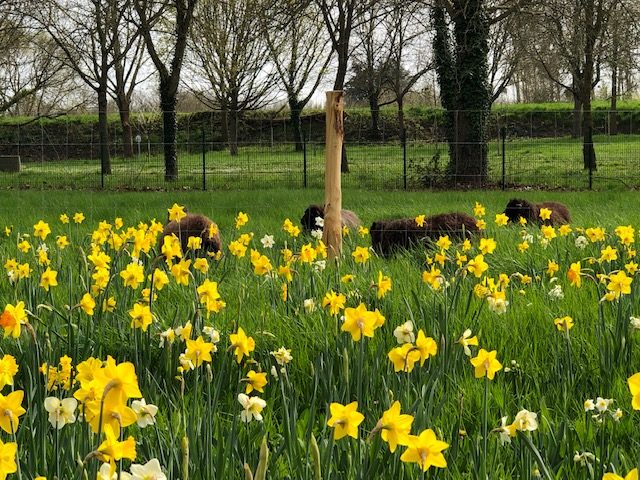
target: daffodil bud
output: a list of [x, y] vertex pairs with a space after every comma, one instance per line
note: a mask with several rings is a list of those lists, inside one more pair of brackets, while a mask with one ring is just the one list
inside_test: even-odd
[[253, 480], [253, 475], [251, 470], [248, 464], [244, 462], [243, 469], [245, 476], [245, 480]]
[[260, 454], [258, 466], [257, 465], [255, 480], [265, 480], [266, 476], [269, 454], [266, 434], [262, 441], [260, 449]]
[[213, 379], [213, 374], [211, 366], [208, 362], [206, 365], [206, 379], [208, 383], [212, 383]]
[[321, 460], [319, 448], [315, 437], [312, 432], [310, 439], [310, 449], [313, 468], [314, 474], [314, 480], [322, 480], [321, 469]]
[[343, 351], [343, 374], [345, 382], [348, 386], [349, 382], [349, 358], [348, 353], [346, 348], [344, 348]]
[[189, 476], [189, 441], [187, 436], [182, 437], [182, 480], [188, 480]]

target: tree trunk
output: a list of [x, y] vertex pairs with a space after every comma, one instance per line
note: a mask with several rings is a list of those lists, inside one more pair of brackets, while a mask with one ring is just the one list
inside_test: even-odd
[[375, 140], [380, 140], [382, 136], [381, 130], [379, 125], [380, 113], [380, 108], [378, 104], [378, 97], [376, 92], [369, 92], [368, 98], [371, 115], [371, 124], [370, 139]]
[[597, 170], [595, 151], [593, 143], [593, 122], [591, 100], [593, 87], [594, 65], [594, 49], [597, 33], [593, 31], [593, 3], [589, 1], [586, 11], [586, 19], [585, 34], [586, 38], [584, 54], [584, 65], [581, 89], [581, 95], [583, 114], [583, 120], [582, 124], [583, 132], [583, 158], [584, 168], [593, 171]]
[[[343, 37], [338, 53], [338, 64], [334, 86], [334, 90], [344, 90], [344, 81], [345, 81], [348, 63], [348, 34], [346, 35], [346, 42]], [[341, 173], [349, 173], [349, 167], [346, 148], [347, 139], [345, 138], [342, 144], [341, 163]]]
[[123, 155], [126, 158], [132, 158], [134, 154], [132, 128], [130, 120], [130, 101], [124, 96], [117, 95], [117, 103], [119, 110], [122, 131]]
[[99, 113], [98, 118], [99, 140], [100, 144], [99, 148], [101, 165], [101, 172], [104, 176], [112, 173], [110, 158], [109, 147], [108, 116], [108, 104], [106, 88], [98, 90], [98, 103]]
[[457, 124], [456, 102], [458, 93], [457, 88], [456, 73], [449, 29], [445, 14], [445, 9], [441, 7], [433, 7], [431, 20], [435, 33], [433, 44], [433, 51], [440, 94], [440, 102], [445, 111], [443, 128], [449, 147], [449, 163], [447, 167], [448, 173], [456, 171], [455, 162], [458, 157], [456, 140]]
[[236, 108], [232, 108], [227, 116], [228, 122], [227, 130], [228, 132], [228, 139], [229, 151], [231, 156], [238, 156], [238, 112]]
[[177, 140], [176, 95], [161, 85], [160, 91], [162, 116], [163, 120], [163, 145], [165, 168], [165, 181], [169, 182], [178, 180]]
[[578, 138], [581, 136], [582, 110], [582, 103], [578, 94], [574, 92], [573, 94], [574, 102], [573, 115], [572, 138]]
[[295, 151], [299, 152], [303, 151], [304, 147], [303, 145], [304, 141], [304, 133], [302, 128], [301, 115], [301, 111], [302, 109], [296, 99], [290, 98], [288, 103], [290, 108], [290, 119], [292, 127], [293, 138], [295, 146]]
[[593, 140], [593, 120], [591, 108], [591, 103], [590, 94], [588, 99], [586, 95], [583, 101], [583, 120], [582, 124], [583, 134], [583, 157], [584, 169], [590, 169], [594, 171], [597, 170], [596, 158]]
[[378, 96], [374, 93], [369, 93], [369, 108], [371, 111], [371, 129], [370, 136], [371, 140], [378, 140], [382, 139], [382, 132], [380, 129], [380, 107], [378, 104]]
[[483, 5], [483, 0], [468, 0], [466, 10], [458, 10], [454, 16], [455, 56], [455, 71], [458, 84], [456, 107], [458, 118], [456, 135], [456, 144], [454, 150], [455, 157], [450, 159], [449, 173], [452, 180], [457, 183], [461, 182], [467, 185], [482, 186], [487, 182], [488, 176], [487, 121], [490, 107], [491, 89], [488, 81], [489, 25], [486, 12]]
[[614, 60], [612, 63], [611, 92], [611, 99], [609, 119], [609, 135], [618, 135], [618, 120], [617, 107], [618, 85], [618, 69], [616, 59], [618, 53], [614, 51]]

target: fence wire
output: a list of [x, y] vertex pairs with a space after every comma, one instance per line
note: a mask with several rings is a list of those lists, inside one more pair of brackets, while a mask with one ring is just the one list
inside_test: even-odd
[[[164, 144], [160, 114], [132, 114], [131, 151], [127, 156], [123, 130], [115, 115], [109, 118], [109, 158], [112, 173], [104, 175], [101, 166], [97, 117], [66, 116], [33, 120], [4, 118], [0, 125], [0, 188], [58, 188], [119, 190], [198, 189], [323, 188], [324, 182], [324, 114], [320, 112], [302, 116], [300, 129], [302, 136], [297, 143], [291, 120], [256, 113], [231, 116], [220, 111], [178, 115], [177, 138], [178, 178], [173, 181], [165, 181]], [[585, 169], [579, 118], [571, 111], [491, 112], [485, 124], [487, 174], [481, 185], [495, 188], [599, 189], [640, 187], [640, 110], [610, 112], [596, 109], [593, 114], [593, 143], [596, 153], [596, 169]], [[347, 112], [345, 123], [346, 156], [348, 167], [342, 178], [343, 188], [382, 189], [411, 189], [434, 188], [451, 185], [450, 151], [469, 144], [459, 139], [458, 125], [447, 131], [447, 117], [439, 112], [406, 114], [405, 141], [401, 141], [399, 124], [393, 111], [383, 111], [376, 129], [372, 128], [369, 114]], [[234, 129], [237, 133], [237, 141], [230, 141]], [[470, 158], [470, 162], [481, 162], [482, 158]], [[479, 152], [484, 149], [476, 148], [465, 151]]]

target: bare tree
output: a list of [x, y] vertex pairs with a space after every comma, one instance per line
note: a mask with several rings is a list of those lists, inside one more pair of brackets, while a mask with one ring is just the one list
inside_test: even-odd
[[272, 2], [264, 19], [262, 31], [270, 53], [270, 57], [278, 76], [280, 85], [287, 97], [296, 151], [302, 151], [304, 135], [301, 120], [301, 113], [313, 96], [324, 76], [332, 56], [321, 13], [313, 0], [277, 0]]
[[18, 109], [31, 98], [36, 98], [38, 93], [49, 87], [56, 85], [60, 75], [61, 64], [57, 60], [54, 52], [57, 47], [45, 37], [32, 30], [23, 24], [23, 19], [12, 18], [10, 13], [4, 9], [0, 8], [0, 23], [0, 113]]
[[165, 171], [165, 181], [176, 181], [178, 176], [176, 103], [182, 68], [197, 0], [133, 0], [137, 16], [137, 21], [143, 35], [148, 52], [156, 68], [159, 78], [160, 107], [162, 111], [163, 123], [163, 136]]
[[[377, 0], [369, 0], [365, 2], [361, 0], [315, 0], [322, 13], [324, 24], [337, 59], [337, 66], [333, 90], [344, 90], [350, 55], [350, 43], [353, 31], [363, 20], [363, 16], [366, 8], [371, 6]], [[349, 171], [346, 150], [343, 142], [341, 167], [341, 171], [345, 173]]]
[[229, 0], [222, 2], [215, 0], [201, 0], [196, 12], [194, 23], [194, 35], [192, 43], [198, 66], [206, 79], [211, 90], [210, 94], [205, 90], [198, 92], [202, 101], [211, 108], [220, 108], [225, 116], [224, 125], [231, 155], [238, 155], [238, 130], [239, 114], [243, 111], [261, 108], [273, 100], [273, 92], [276, 78], [269, 64], [269, 49], [264, 35], [259, 34], [262, 30], [262, 17], [265, 13], [265, 3], [260, 0]]
[[374, 140], [382, 139], [382, 133], [379, 125], [380, 119], [380, 99], [385, 89], [389, 87], [390, 79], [390, 66], [392, 51], [389, 47], [387, 32], [383, 32], [383, 16], [382, 12], [385, 7], [378, 1], [363, 2], [362, 18], [355, 28], [357, 43], [352, 55], [356, 73], [361, 77], [369, 106], [371, 122], [369, 136]]
[[[101, 172], [105, 174], [111, 174], [111, 164], [109, 150], [108, 117], [108, 78], [115, 61], [114, 50], [119, 28], [123, 24], [127, 6], [126, 0], [46, 0], [30, 14], [50, 36], [56, 44], [62, 54], [62, 59], [97, 95], [98, 105]], [[130, 45], [125, 45], [122, 50], [127, 51]]]
[[[549, 77], [568, 91], [573, 93], [576, 103], [580, 104], [582, 114], [583, 156], [584, 169], [597, 169], [593, 137], [592, 98], [594, 88], [600, 80], [604, 48], [605, 33], [608, 27], [611, 13], [620, 0], [546, 0], [533, 6], [533, 18], [539, 22], [545, 36], [552, 39], [555, 54], [563, 59], [568, 69], [568, 75], [555, 76], [552, 70], [546, 66], [546, 56], [540, 53], [538, 57]], [[571, 83], [567, 82], [570, 77]]]
[[[128, 158], [133, 157], [133, 142], [132, 127], [130, 119], [131, 103], [134, 92], [137, 86], [149, 77], [149, 75], [140, 77], [141, 69], [147, 59], [144, 39], [134, 22], [126, 21], [119, 25], [114, 35], [113, 50], [113, 67], [114, 75], [109, 77], [109, 94], [116, 103], [119, 113], [122, 130], [123, 155]], [[133, 6], [127, 2], [125, 6], [127, 18], [131, 19]]]
[[389, 90], [392, 94], [391, 102], [396, 102], [398, 110], [398, 120], [402, 145], [406, 144], [406, 132], [404, 112], [404, 102], [407, 95], [427, 72], [433, 69], [432, 61], [424, 53], [427, 49], [425, 44], [428, 40], [429, 27], [425, 23], [426, 14], [423, 2], [417, 1], [394, 0], [395, 3], [389, 14], [385, 16], [384, 23], [388, 47], [390, 54], [388, 63], [389, 75]]

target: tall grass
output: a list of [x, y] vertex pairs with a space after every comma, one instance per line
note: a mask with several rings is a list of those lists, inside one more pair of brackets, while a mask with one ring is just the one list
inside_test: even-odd
[[[517, 250], [523, 233], [519, 227], [497, 227], [493, 221], [510, 194], [481, 192], [378, 194], [346, 190], [344, 205], [357, 211], [368, 226], [373, 219], [457, 210], [471, 213], [475, 200], [487, 206], [487, 236], [496, 239], [497, 251], [485, 256], [490, 278], [505, 273], [511, 281], [503, 289], [509, 304], [505, 314], [498, 315], [473, 290], [481, 281], [466, 269], [467, 261], [455, 264], [457, 244], [451, 246], [441, 273], [449, 286], [435, 290], [422, 281], [422, 273], [439, 249], [434, 244], [384, 260], [373, 255], [365, 264], [355, 263], [351, 253], [357, 246], [369, 246], [370, 238], [353, 230], [344, 239], [344, 257], [338, 265], [295, 262], [286, 302], [282, 298], [283, 277], [255, 275], [249, 257], [235, 258], [226, 247], [220, 261], [211, 259], [208, 274], [192, 270], [188, 287], [171, 281], [150, 304], [155, 318], [147, 333], [131, 328], [129, 310], [142, 299], [142, 289], [151, 285], [148, 277], [157, 267], [170, 273], [158, 243], [149, 252], [136, 255], [144, 266], [144, 282], [136, 289], [125, 287], [119, 273], [131, 262], [132, 240], [116, 251], [106, 242], [102, 249], [111, 257], [111, 279], [106, 289], [94, 295], [98, 304], [92, 317], [77, 306], [83, 294], [91, 290], [93, 266], [88, 258], [99, 221], [123, 217], [124, 228], [111, 227], [109, 235], [166, 217], [166, 210], [175, 200], [218, 221], [225, 245], [243, 233], [254, 233], [250, 246], [268, 257], [275, 269], [286, 262], [281, 251], [285, 246], [297, 254], [312, 238], [290, 236], [281, 229], [284, 218], [297, 219], [306, 204], [321, 197], [320, 190], [153, 194], [78, 194], [23, 192], [1, 194], [0, 226], [13, 225], [11, 234], [0, 239], [0, 257], [31, 264], [31, 277], [12, 284], [5, 274], [0, 281], [0, 307], [25, 300], [34, 334], [26, 327], [18, 340], [4, 338], [0, 352], [15, 355], [20, 369], [12, 387], [26, 393], [16, 438], [23, 477], [76, 478], [93, 475], [100, 462], [87, 456], [103, 441], [80, 420], [55, 432], [42, 405], [46, 396], [68, 397], [78, 386], [46, 392], [46, 379], [38, 370], [42, 363], [57, 365], [64, 354], [72, 358], [74, 366], [90, 356], [133, 362], [144, 399], [159, 407], [155, 425], [141, 429], [134, 424], [122, 436], [132, 435], [137, 441], [137, 464], [157, 457], [169, 479], [243, 478], [247, 468], [257, 475], [266, 466], [267, 478], [423, 478], [416, 465], [401, 462], [402, 446], [393, 455], [377, 433], [369, 436], [382, 414], [396, 399], [413, 418], [413, 435], [430, 428], [450, 446], [444, 452], [448, 468], [426, 472], [432, 478], [478, 478], [482, 464], [491, 478], [527, 478], [539, 473], [547, 478], [601, 478], [603, 471], [627, 472], [636, 465], [639, 451], [634, 436], [638, 426], [625, 380], [640, 369], [637, 340], [628, 318], [637, 314], [638, 282], [634, 275], [630, 293], [613, 302], [599, 302], [607, 288], [595, 276], [620, 269], [631, 260], [612, 230], [619, 224], [638, 224], [640, 216], [633, 207], [637, 194], [557, 194], [574, 213], [573, 232], [542, 244], [537, 226], [524, 228], [534, 239], [526, 252]], [[409, 373], [395, 372], [386, 354], [397, 345], [393, 329], [408, 320], [437, 342], [439, 352]], [[187, 345], [179, 339], [160, 347], [159, 333], [191, 322], [193, 340], [211, 325], [222, 333], [211, 364], [179, 373], [179, 355]], [[330, 289], [345, 294], [347, 308], [364, 303], [369, 310], [379, 309], [386, 320], [373, 336], [355, 343], [341, 328], [341, 315], [330, 315], [320, 304]], [[457, 341], [465, 329], [471, 329], [483, 349], [495, 350], [504, 367], [490, 384], [474, 377], [474, 370]], [[266, 400], [263, 422], [242, 423], [237, 395], [245, 390], [247, 370], [268, 372], [276, 370], [260, 397]], [[47, 292], [38, 285], [44, 268], [34, 251], [18, 252], [16, 244], [25, 239], [38, 248], [32, 227], [41, 218], [53, 229], [45, 242], [59, 285]], [[354, 402], [365, 417], [357, 439], [336, 439], [327, 425], [330, 404]], [[521, 432], [501, 446], [498, 433], [482, 434], [485, 408], [489, 432], [500, 426], [503, 415], [511, 422], [523, 408], [536, 413], [539, 426], [534, 432]], [[194, 289], [208, 279], [215, 281], [227, 307], [208, 317]], [[255, 339], [256, 350], [238, 365], [230, 347], [230, 337], [240, 326]], [[609, 410], [622, 409], [620, 422], [602, 415], [600, 422], [584, 411], [583, 401], [600, 397], [616, 399]], [[580, 227], [605, 226], [606, 240], [589, 243], [583, 251], [575, 243]], [[583, 286], [571, 287], [565, 272], [577, 260], [583, 261]], [[374, 287], [379, 271], [392, 278], [392, 291], [379, 299]], [[62, 225], [57, 216], [83, 210], [87, 218], [81, 225]], [[284, 345], [294, 358], [285, 368], [278, 365], [271, 353]], [[570, 314], [576, 325], [567, 334], [558, 331], [552, 320]], [[617, 247], [619, 260], [597, 262], [605, 245]], [[249, 213], [249, 224], [236, 230], [233, 220], [239, 209]], [[587, 451], [598, 457], [584, 466], [574, 460], [574, 453]], [[555, 281], [545, 272], [550, 258], [561, 266]], [[114, 312], [101, 311], [102, 300], [112, 296], [118, 301]], [[72, 245], [61, 251], [55, 244], [56, 235], [67, 235]], [[271, 233], [277, 242], [273, 249], [264, 248], [259, 239]], [[548, 291], [560, 284], [565, 297], [553, 300]], [[468, 260], [479, 254], [479, 240], [474, 238]], [[315, 310], [304, 308], [304, 299], [314, 299]], [[351, 283], [340, 280], [346, 273], [355, 275]]]

